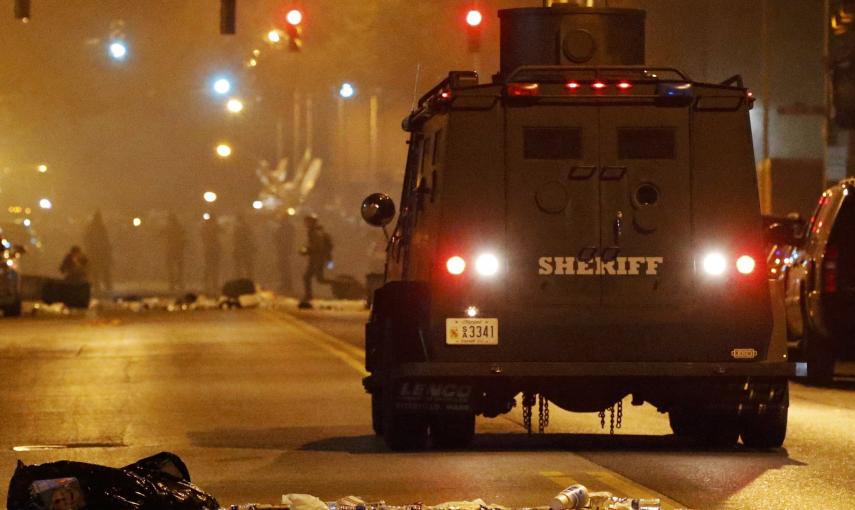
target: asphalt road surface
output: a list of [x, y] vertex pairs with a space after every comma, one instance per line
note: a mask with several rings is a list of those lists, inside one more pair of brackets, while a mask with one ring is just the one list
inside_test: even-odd
[[790, 428], [784, 449], [766, 452], [735, 449], [698, 451], [672, 437], [666, 417], [649, 406], [633, 407], [626, 400], [622, 428], [613, 436], [601, 428], [597, 414], [570, 414], [553, 407], [547, 435], [526, 435], [518, 408], [504, 417], [478, 420], [476, 441], [468, 452], [392, 453], [371, 433], [368, 396], [362, 390], [361, 333], [365, 312], [332, 310], [299, 313], [293, 308], [255, 310], [86, 314], [0, 320], [0, 505], [17, 458], [29, 464], [65, 459], [119, 466], [166, 449], [185, 459], [195, 483], [216, 496], [222, 504], [254, 502], [275, 503], [286, 493], [309, 493], [328, 501], [351, 494], [395, 504], [434, 503], [478, 498], [512, 507], [545, 505], [560, 490], [572, 482], [630, 497], [662, 497], [663, 508], [849, 508], [855, 498], [855, 384], [843, 378], [832, 388], [791, 387]]

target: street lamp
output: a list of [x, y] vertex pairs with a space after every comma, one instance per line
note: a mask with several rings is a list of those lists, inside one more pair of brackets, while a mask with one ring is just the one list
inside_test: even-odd
[[352, 98], [355, 94], [355, 89], [352, 84], [348, 82], [343, 82], [339, 90], [339, 95], [344, 99], [348, 99]]
[[39, 164], [37, 167], [38, 172], [41, 173], [46, 173], [48, 169], [47, 165], [45, 164]]
[[281, 42], [282, 37], [283, 33], [277, 29], [271, 29], [267, 34], [267, 41], [273, 44], [277, 44]]
[[125, 42], [118, 40], [114, 40], [109, 44], [108, 49], [109, 54], [112, 59], [118, 61], [123, 61], [127, 58], [128, 52], [128, 48]]
[[216, 146], [216, 154], [221, 158], [228, 158], [232, 154], [232, 150], [231, 146], [226, 143], [222, 143]]
[[141, 226], [142, 222], [141, 218], [137, 217], [134, 217], [132, 221], [132, 223], [134, 227], [138, 227]]
[[261, 210], [263, 207], [263, 202], [260, 200], [254, 200], [252, 204], [253, 209], [257, 210]]
[[236, 114], [241, 112], [244, 108], [244, 102], [237, 98], [232, 98], [227, 101], [226, 105], [226, 109], [230, 112]]
[[229, 93], [232, 88], [232, 83], [228, 78], [220, 77], [215, 79], [212, 86], [214, 92], [219, 95], [225, 95]]
[[208, 203], [212, 203], [216, 201], [218, 197], [216, 193], [212, 191], [207, 191], [203, 193], [203, 199]]
[[43, 198], [39, 200], [39, 208], [47, 210], [52, 209], [52, 203], [49, 199], [45, 198]]

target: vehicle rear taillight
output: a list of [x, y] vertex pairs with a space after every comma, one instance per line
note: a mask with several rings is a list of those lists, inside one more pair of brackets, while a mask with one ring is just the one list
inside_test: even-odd
[[831, 244], [826, 246], [825, 257], [824, 255], [822, 266], [822, 273], [823, 289], [825, 293], [835, 293], [838, 291], [837, 278], [837, 273], [839, 253], [837, 246]]
[[753, 257], [747, 255], [743, 255], [738, 258], [736, 262], [736, 267], [738, 272], [744, 275], [752, 274], [756, 267], [756, 263]]
[[539, 84], [535, 83], [512, 83], [507, 86], [507, 95], [513, 97], [536, 97], [540, 95], [540, 91]]
[[619, 90], [623, 91], [627, 91], [633, 87], [632, 83], [631, 83], [627, 81], [621, 81], [616, 85]]
[[466, 265], [465, 261], [462, 257], [458, 256], [453, 256], [448, 259], [446, 263], [446, 267], [449, 273], [453, 275], [460, 275], [465, 271]]
[[594, 90], [600, 91], [604, 90], [607, 86], [603, 81], [597, 80], [592, 83], [591, 86]]
[[576, 81], [570, 81], [565, 84], [565, 88], [570, 91], [574, 92], [580, 89], [581, 87], [580, 83]]

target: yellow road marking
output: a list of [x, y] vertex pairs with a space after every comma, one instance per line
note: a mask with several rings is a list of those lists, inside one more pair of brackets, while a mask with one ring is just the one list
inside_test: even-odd
[[[636, 498], [654, 498], [659, 499], [663, 510], [683, 508], [688, 508], [688, 506], [667, 497], [649, 488], [611, 471], [605, 470], [589, 470], [579, 472], [586, 481], [592, 479], [600, 482], [604, 488], [616, 496]], [[561, 472], [553, 471], [542, 471], [541, 475], [556, 483], [559, 487], [565, 488], [577, 483], [582, 483], [587, 486], [589, 490], [594, 491], [604, 490], [599, 487], [593, 487], [590, 483], [586, 484]]]
[[266, 312], [265, 314], [270, 320], [288, 325], [304, 333], [303, 338], [318, 347], [326, 351], [335, 357], [339, 359], [362, 375], [367, 377], [368, 373], [364, 367], [364, 354], [361, 350], [341, 340], [295, 318], [286, 318], [273, 312]]

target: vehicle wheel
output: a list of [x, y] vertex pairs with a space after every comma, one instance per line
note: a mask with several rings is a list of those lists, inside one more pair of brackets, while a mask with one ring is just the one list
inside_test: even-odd
[[734, 415], [711, 413], [700, 410], [693, 412], [683, 409], [675, 409], [669, 412], [669, 421], [674, 434], [679, 437], [690, 438], [705, 446], [724, 448], [733, 446], [738, 442], [740, 429], [739, 422]]
[[383, 436], [388, 447], [395, 451], [409, 451], [426, 449], [428, 442], [428, 418], [425, 414], [407, 413], [394, 409], [393, 402], [387, 396], [382, 401], [382, 413], [383, 417], [382, 426]]
[[21, 301], [17, 301], [3, 308], [3, 317], [17, 317], [21, 315], [22, 309], [22, 305]]
[[453, 414], [442, 414], [433, 416], [430, 422], [430, 433], [434, 446], [443, 449], [458, 449], [467, 447], [473, 440], [475, 432], [475, 417], [474, 413], [455, 413]]
[[786, 434], [788, 417], [788, 406], [777, 406], [772, 408], [766, 413], [750, 415], [743, 419], [741, 435], [743, 444], [747, 447], [751, 448], [766, 449], [782, 447]]
[[803, 352], [805, 361], [807, 365], [807, 374], [805, 380], [808, 384], [822, 385], [832, 382], [834, 373], [835, 363], [835, 357], [830, 341], [813, 330], [806, 321], [803, 340], [804, 346]]
[[382, 397], [382, 393], [378, 390], [375, 389], [371, 394], [371, 401], [372, 425], [375, 435], [379, 436], [383, 436], [383, 418]]

